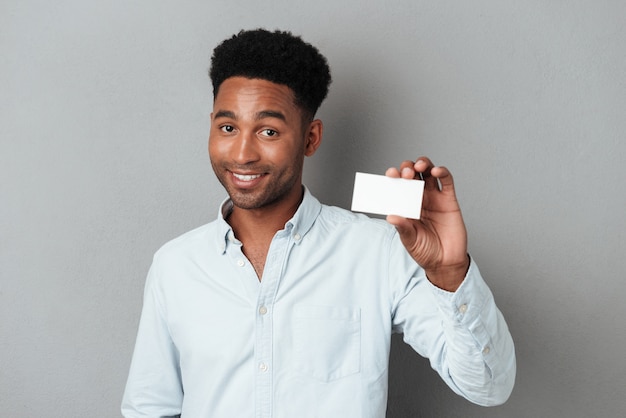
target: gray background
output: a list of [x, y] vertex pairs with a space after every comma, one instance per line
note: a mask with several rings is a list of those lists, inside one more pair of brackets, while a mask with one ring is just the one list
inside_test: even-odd
[[327, 127], [321, 151], [306, 162], [306, 183], [324, 202], [349, 207], [354, 171], [380, 172], [404, 159], [426, 154], [453, 170], [470, 235], [470, 248], [506, 317], [515, 340], [518, 358], [518, 380], [508, 404], [491, 409], [475, 407], [446, 389], [424, 361], [394, 338], [388, 417], [621, 417], [626, 409], [626, 307], [625, 254], [626, 152], [626, 7], [622, 1], [423, 1], [321, 0], [299, 4], [293, 1], [0, 1], [0, 415], [15, 417], [116, 417], [134, 344], [145, 276], [154, 251], [166, 241], [213, 218], [224, 193], [212, 174], [206, 151], [211, 101], [207, 72], [212, 47], [241, 28], [291, 29], [319, 47], [331, 63], [335, 82], [320, 115]]

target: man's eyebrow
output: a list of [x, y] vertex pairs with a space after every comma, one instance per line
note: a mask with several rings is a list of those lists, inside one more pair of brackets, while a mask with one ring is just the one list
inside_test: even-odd
[[262, 110], [264, 111], [257, 112], [255, 116], [255, 120], [260, 120], [266, 118], [276, 118], [286, 122], [286, 118], [284, 114], [278, 111], [268, 110]]
[[213, 119], [222, 118], [224, 118], [237, 119], [235, 113], [231, 111], [225, 110], [220, 110], [213, 114]]

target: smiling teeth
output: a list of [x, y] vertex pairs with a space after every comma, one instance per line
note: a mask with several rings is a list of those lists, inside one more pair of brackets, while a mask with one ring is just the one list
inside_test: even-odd
[[244, 175], [233, 173], [234, 176], [238, 179], [244, 181], [251, 181], [257, 178], [261, 177], [261, 175], [260, 174], [252, 175]]

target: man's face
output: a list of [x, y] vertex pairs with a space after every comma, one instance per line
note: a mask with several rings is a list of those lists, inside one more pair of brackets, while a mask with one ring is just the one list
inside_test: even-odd
[[209, 155], [214, 172], [228, 193], [235, 206], [244, 209], [257, 209], [279, 204], [283, 202], [291, 204], [301, 198], [301, 181], [304, 156], [313, 154], [319, 141], [312, 148], [311, 143], [311, 125], [304, 124], [301, 111], [295, 104], [293, 93], [288, 87], [263, 80], [240, 77], [231, 77], [222, 83], [215, 98], [209, 141]]

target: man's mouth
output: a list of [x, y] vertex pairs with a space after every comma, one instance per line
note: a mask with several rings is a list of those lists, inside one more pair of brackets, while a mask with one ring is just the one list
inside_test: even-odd
[[242, 181], [251, 181], [261, 177], [261, 174], [254, 174], [250, 175], [250, 174], [247, 175], [235, 173], [234, 172], [232, 173], [235, 178]]

